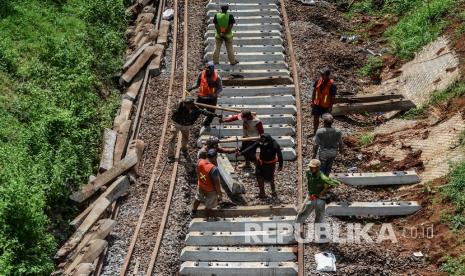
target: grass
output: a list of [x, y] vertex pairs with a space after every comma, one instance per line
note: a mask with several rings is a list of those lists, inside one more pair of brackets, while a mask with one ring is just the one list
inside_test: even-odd
[[370, 56], [368, 59], [366, 64], [361, 68], [360, 68], [358, 72], [361, 77], [367, 77], [380, 74], [383, 67], [383, 60], [381, 57], [375, 56]]
[[[109, 126], [119, 100], [118, 92], [112, 88], [111, 76], [121, 65], [125, 48], [124, 33], [126, 26], [123, 1], [119, 0], [90, 1], [86, 0], [52, 0], [10, 1], [0, 0], [0, 184], [0, 275], [48, 275], [55, 268], [51, 257], [68, 232], [67, 221], [74, 211], [67, 203], [69, 193], [95, 172], [100, 150], [102, 128]], [[100, 87], [108, 87], [112, 92], [108, 98], [100, 92]]]
[[395, 23], [385, 31], [385, 36], [395, 55], [402, 59], [411, 59], [420, 48], [437, 38], [448, 23], [444, 18], [448, 14], [462, 1], [448, 0], [385, 0], [383, 6], [376, 6], [372, 0], [355, 1], [348, 13], [349, 17], [358, 14], [362, 14], [379, 17], [389, 18], [398, 20], [391, 20]]
[[373, 143], [375, 135], [374, 133], [366, 133], [359, 136], [358, 142], [360, 146], [365, 146]]
[[[427, 116], [427, 112], [429, 107], [438, 105], [448, 101], [454, 98], [457, 98], [465, 95], [465, 82], [462, 80], [460, 80], [451, 85], [447, 88], [443, 90], [439, 90], [432, 93], [427, 103], [420, 107], [417, 107], [406, 112], [403, 117], [405, 119], [418, 119]], [[463, 142], [464, 138], [461, 138], [461, 142]]]
[[442, 258], [443, 263], [440, 269], [443, 272], [445, 272], [452, 276], [458, 276], [465, 275], [465, 255], [463, 255], [459, 257], [455, 257], [447, 256]]

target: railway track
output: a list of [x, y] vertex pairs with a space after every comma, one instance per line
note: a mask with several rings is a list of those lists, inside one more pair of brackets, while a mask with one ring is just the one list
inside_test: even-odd
[[[265, 132], [270, 133], [281, 144], [285, 161], [297, 160], [298, 204], [302, 197], [302, 174], [300, 100], [299, 82], [284, 2], [276, 0], [230, 0], [230, 12], [235, 16], [237, 23], [234, 29], [234, 44], [239, 64], [234, 66], [228, 64], [224, 48], [217, 69], [223, 80], [223, 91], [219, 99], [219, 105], [237, 109], [248, 109], [257, 113], [258, 117], [264, 122]], [[294, 206], [251, 206], [216, 211], [221, 220], [210, 222], [202, 218], [202, 213], [191, 221], [183, 250], [180, 256], [182, 263], [179, 271], [181, 275], [303, 275], [303, 248], [301, 244], [297, 245], [292, 224], [296, 214]], [[241, 125], [224, 126], [215, 119], [209, 133], [202, 127], [200, 135], [214, 135], [220, 138], [235, 138], [242, 135]], [[214, 44], [214, 26], [209, 24], [204, 37], [206, 46], [204, 59], [211, 60]], [[224, 1], [212, 0], [207, 5], [207, 19], [209, 23]], [[285, 40], [287, 40], [289, 58], [286, 63]], [[224, 111], [224, 115], [233, 114]]]

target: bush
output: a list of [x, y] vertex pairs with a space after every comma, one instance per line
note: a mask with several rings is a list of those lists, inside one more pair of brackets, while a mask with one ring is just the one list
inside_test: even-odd
[[[67, 203], [70, 192], [86, 181], [88, 175], [96, 171], [103, 128], [111, 125], [111, 119], [118, 103], [119, 93], [111, 87], [111, 75], [122, 65], [125, 46], [123, 35], [126, 25], [123, 0], [104, 0], [100, 1], [82, 0], [69, 1], [53, 0], [41, 1], [37, 0], [25, 1], [8, 1], [8, 16], [0, 17], [0, 81], [3, 85], [0, 94], [0, 275], [48, 275], [53, 269], [52, 255], [56, 250], [56, 244], [61, 243], [68, 233], [68, 229], [58, 227], [66, 223], [75, 211]], [[111, 95], [106, 99], [99, 92], [99, 87], [110, 87]], [[0, 7], [5, 3], [0, 1]]]
[[374, 140], [375, 134], [373, 133], [365, 133], [359, 137], [359, 141], [358, 141], [360, 146], [364, 146], [372, 144]]
[[465, 275], [465, 256], [462, 256], [454, 258], [449, 256], [445, 256], [447, 257], [442, 258], [443, 263], [440, 269], [442, 271], [447, 273], [452, 276], [458, 276]]
[[370, 56], [367, 61], [366, 65], [359, 69], [359, 72], [360, 76], [365, 77], [373, 76], [381, 74], [381, 71], [383, 67], [383, 60], [381, 57], [375, 56]]
[[425, 2], [419, 2], [415, 9], [413, 9], [405, 15], [403, 17], [397, 24], [389, 28], [385, 33], [389, 40], [391, 45], [394, 48], [396, 55], [403, 59], [409, 59], [413, 57], [416, 51], [428, 43], [436, 39], [446, 25], [443, 15], [447, 13], [455, 4], [455, 0], [429, 0]]

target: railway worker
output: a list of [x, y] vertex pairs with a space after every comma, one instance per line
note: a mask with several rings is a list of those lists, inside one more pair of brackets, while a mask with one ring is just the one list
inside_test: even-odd
[[[210, 61], [206, 64], [204, 68], [199, 74], [195, 85], [187, 89], [190, 93], [193, 89], [199, 88], [197, 95], [197, 102], [209, 105], [216, 106], [219, 93], [222, 91], [222, 80], [221, 78], [215, 69], [214, 63]], [[210, 115], [205, 118], [203, 122], [204, 127], [209, 131], [210, 129], [210, 125], [213, 120], [214, 116]], [[215, 114], [215, 110], [212, 108], [207, 108], [208, 111]]]
[[323, 174], [320, 170], [321, 162], [317, 159], [312, 159], [309, 164], [309, 168], [306, 172], [307, 181], [308, 195], [301, 207], [296, 218], [296, 223], [303, 223], [314, 210], [315, 212], [315, 223], [323, 223], [324, 219], [326, 202], [325, 201], [325, 195], [331, 188], [336, 187], [340, 184], [337, 180], [332, 179]]
[[199, 205], [202, 203], [205, 205], [206, 216], [207, 220], [212, 217], [212, 209], [216, 207], [218, 203], [222, 198], [222, 192], [220, 186], [220, 179], [219, 172], [217, 166], [217, 151], [214, 149], [209, 149], [207, 153], [207, 159], [199, 159], [197, 166], [198, 190], [193, 204], [192, 213], [193, 217], [196, 213]]
[[266, 197], [264, 185], [265, 181], [270, 183], [272, 198], [277, 196], [274, 179], [275, 173], [276, 163], [279, 163], [278, 167], [278, 171], [281, 171], [283, 167], [283, 157], [282, 152], [280, 146], [276, 140], [272, 138], [270, 134], [266, 133], [260, 136], [259, 145], [260, 152], [256, 156], [257, 160], [256, 165], [256, 172], [255, 170], [258, 185], [259, 187], [259, 193], [258, 198], [264, 198]]
[[215, 64], [219, 64], [220, 50], [224, 41], [226, 47], [228, 58], [231, 65], [235, 65], [239, 62], [235, 58], [234, 50], [233, 45], [233, 34], [232, 29], [235, 22], [234, 16], [228, 12], [229, 8], [229, 4], [225, 4], [221, 5], [221, 12], [214, 15], [213, 21], [216, 30], [215, 35], [215, 46], [213, 56], [213, 61]]
[[330, 75], [331, 73], [329, 69], [326, 68], [320, 71], [320, 79], [314, 82], [313, 89], [311, 107], [312, 105], [312, 114], [314, 117], [314, 135], [318, 129], [319, 123], [319, 117], [326, 113], [331, 113], [334, 102], [335, 97], [337, 93], [337, 88], [335, 84], [333, 79], [330, 79]]
[[320, 160], [321, 164], [320, 170], [327, 176], [329, 176], [331, 172], [333, 163], [337, 155], [338, 151], [342, 154], [343, 150], [342, 132], [332, 126], [334, 120], [332, 115], [328, 113], [322, 114], [323, 123], [324, 127], [318, 129], [313, 139], [314, 143], [313, 150], [313, 158], [315, 159], [318, 153], [318, 159]]
[[176, 138], [180, 131], [182, 135], [181, 146], [182, 155], [187, 156], [188, 153], [187, 146], [189, 135], [189, 131], [196, 121], [201, 114], [208, 116], [216, 116], [220, 118], [222, 117], [206, 110], [197, 108], [194, 103], [194, 99], [191, 97], [186, 97], [186, 99], [176, 104], [172, 108], [172, 113], [171, 117], [172, 121], [171, 132], [171, 138], [169, 143], [168, 152], [168, 157], [171, 163], [174, 159]]
[[210, 136], [207, 140], [204, 146], [199, 150], [198, 154], [198, 158], [201, 159], [206, 159], [208, 150], [213, 149], [214, 149], [219, 153], [234, 153], [238, 152], [238, 149], [233, 149], [223, 148], [219, 146], [219, 141], [218, 137], [212, 136]]
[[[243, 124], [243, 138], [258, 137], [264, 134], [264, 130], [262, 122], [255, 116], [254, 116], [250, 110], [244, 110], [239, 114], [231, 116], [225, 119], [220, 119], [220, 122], [231, 122], [239, 120], [242, 120]], [[245, 164], [240, 166], [241, 168], [246, 169], [252, 169], [251, 162], [256, 162], [256, 151], [259, 145], [258, 141], [242, 141], [241, 149], [240, 150], [240, 154], [244, 156], [245, 160]]]

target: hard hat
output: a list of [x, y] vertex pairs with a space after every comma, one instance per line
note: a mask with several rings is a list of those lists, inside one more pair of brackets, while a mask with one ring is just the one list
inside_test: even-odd
[[313, 159], [309, 161], [308, 167], [311, 168], [319, 167], [321, 166], [321, 162], [317, 159]]
[[322, 116], [323, 122], [326, 123], [333, 123], [334, 119], [332, 115], [329, 113], [324, 113]]
[[219, 141], [218, 137], [214, 136], [210, 136], [207, 140], [207, 147], [211, 148], [212, 147], [218, 144], [219, 142]]
[[188, 96], [184, 99], [184, 103], [193, 104], [195, 101], [193, 97], [189, 96]]
[[217, 156], [217, 150], [215, 149], [209, 149], [207, 153], [207, 157], [209, 158], [213, 158]]
[[215, 65], [213, 61], [209, 61], [206, 63], [206, 67], [211, 68], [209, 69], [214, 69], [215, 67]]
[[229, 8], [229, 4], [222, 4], [221, 7], [222, 12], [223, 11], [227, 11]]

